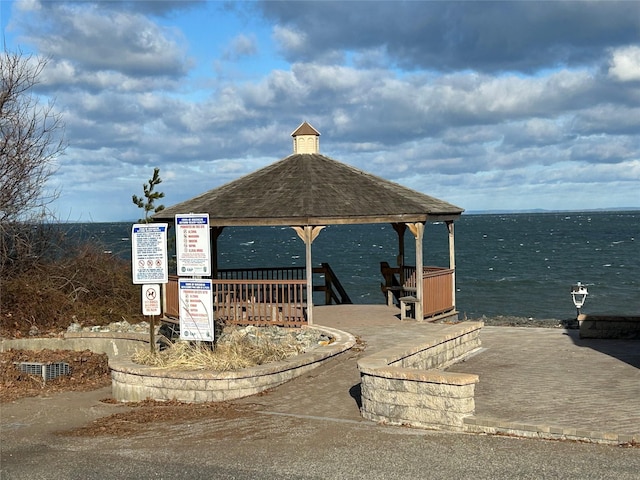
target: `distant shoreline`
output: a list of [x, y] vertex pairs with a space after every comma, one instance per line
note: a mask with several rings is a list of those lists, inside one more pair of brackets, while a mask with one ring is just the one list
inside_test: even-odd
[[618, 208], [604, 208], [580, 210], [557, 210], [535, 209], [513, 210], [467, 210], [462, 214], [473, 215], [498, 215], [505, 214], [503, 215], [516, 214], [561, 214], [568, 213], [572, 214], [581, 213], [607, 213], [630, 212], [640, 212], [640, 207], [620, 207]]
[[[530, 214], [570, 214], [607, 213], [617, 213], [640, 212], [640, 206], [638, 207], [621, 207], [601, 208], [578, 210], [557, 210], [535, 209], [509, 210], [465, 210], [462, 215], [507, 215]], [[136, 219], [122, 220], [84, 221], [80, 220], [53, 222], [55, 224], [67, 224], [71, 225], [84, 224], [91, 224], [95, 225], [104, 224], [125, 223], [133, 225], [140, 222]]]

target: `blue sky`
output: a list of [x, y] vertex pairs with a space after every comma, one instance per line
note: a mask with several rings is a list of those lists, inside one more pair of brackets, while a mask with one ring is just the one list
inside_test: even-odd
[[0, 19], [7, 48], [50, 58], [36, 91], [45, 102], [52, 98], [66, 125], [67, 148], [49, 185], [61, 191], [53, 209], [60, 219], [71, 221], [136, 220], [141, 214], [131, 201], [158, 166], [167, 207], [233, 180], [291, 154], [291, 132], [305, 119], [321, 132], [320, 146], [322, 154], [471, 210], [551, 209], [562, 210], [640, 207], [640, 2], [294, 2], [80, 1], [0, 0]]

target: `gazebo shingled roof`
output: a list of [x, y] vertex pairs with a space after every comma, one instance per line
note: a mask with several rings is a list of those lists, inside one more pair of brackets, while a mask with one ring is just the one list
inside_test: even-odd
[[464, 210], [459, 207], [357, 169], [317, 153], [294, 154], [245, 176], [188, 200], [165, 209], [153, 216], [155, 221], [172, 220], [176, 214], [195, 213], [209, 213], [211, 226], [310, 225], [443, 221], [456, 220]]

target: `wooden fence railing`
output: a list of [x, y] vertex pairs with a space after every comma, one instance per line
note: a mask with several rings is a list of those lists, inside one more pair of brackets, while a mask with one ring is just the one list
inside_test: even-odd
[[425, 267], [423, 275], [423, 316], [426, 318], [453, 310], [455, 306], [453, 303], [453, 275], [454, 271], [452, 269], [432, 267]]
[[[278, 279], [283, 280], [304, 280], [306, 276], [306, 271], [305, 267], [270, 267], [264, 268], [222, 269], [218, 271], [218, 279], [268, 280]], [[324, 298], [325, 304], [351, 304], [352, 302], [339, 280], [328, 263], [322, 263], [320, 267], [313, 267], [313, 275], [322, 275], [324, 282], [313, 282], [314, 286], [314, 291], [325, 293]]]
[[[217, 278], [212, 280], [215, 313], [216, 319], [226, 323], [253, 325], [284, 325], [297, 326], [306, 324], [306, 309], [307, 295], [306, 272], [305, 267], [274, 267], [270, 268], [219, 269]], [[328, 263], [324, 263], [319, 267], [313, 267], [313, 275], [323, 275], [323, 282], [314, 282], [313, 291], [324, 292], [325, 304], [353, 303]], [[171, 318], [179, 318], [179, 277], [171, 275], [165, 290], [165, 316]]]
[[297, 326], [306, 324], [306, 280], [232, 280], [217, 279], [213, 281], [214, 287], [214, 306], [216, 319], [225, 323], [234, 324]]
[[249, 268], [227, 269], [218, 269], [217, 279], [221, 279], [267, 280], [304, 280], [306, 274], [305, 267], [268, 267], [264, 268]]
[[[306, 280], [291, 280], [269, 279], [261, 280], [247, 279], [212, 279], [215, 319], [227, 324], [299, 326], [306, 324]], [[179, 318], [179, 276], [169, 276], [169, 281], [165, 290], [165, 316], [171, 318]]]
[[[423, 271], [423, 314], [424, 318], [430, 317], [453, 310], [455, 306], [453, 300], [453, 280], [454, 270], [442, 267], [424, 266]], [[416, 266], [404, 266], [404, 283], [400, 285], [400, 267], [390, 267], [387, 262], [381, 262], [381, 272], [386, 281], [380, 286], [387, 298], [387, 302], [391, 307], [394, 303], [399, 303], [399, 298], [408, 295], [415, 295], [417, 290], [416, 283]]]

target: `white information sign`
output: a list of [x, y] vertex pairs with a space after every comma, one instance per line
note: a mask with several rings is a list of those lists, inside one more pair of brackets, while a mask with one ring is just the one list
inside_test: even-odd
[[161, 302], [160, 285], [156, 284], [144, 284], [142, 287], [142, 311], [143, 315], [161, 315]]
[[178, 214], [175, 216], [176, 234], [177, 274], [180, 276], [208, 276], [211, 272], [211, 264], [209, 220], [209, 214]]
[[213, 301], [212, 288], [212, 281], [207, 279], [181, 279], [179, 282], [179, 298], [180, 306], [179, 310], [180, 322], [180, 338], [183, 340], [200, 341], [214, 341], [214, 335]]
[[132, 230], [132, 262], [133, 284], [168, 283], [167, 247], [167, 236], [168, 224], [134, 224]]

